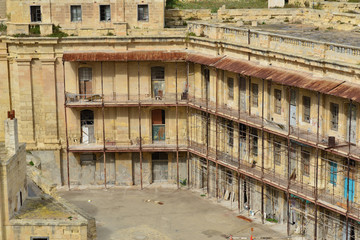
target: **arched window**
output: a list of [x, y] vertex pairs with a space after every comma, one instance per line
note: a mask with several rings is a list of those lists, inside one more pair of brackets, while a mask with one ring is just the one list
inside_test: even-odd
[[86, 67], [82, 67], [78, 69], [79, 85], [79, 93], [83, 95], [81, 96], [84, 98], [89, 97], [86, 95], [92, 94], [92, 68]]
[[156, 67], [152, 67], [151, 69], [151, 73], [152, 91], [152, 97], [158, 100], [162, 100], [163, 97], [165, 93], [165, 74], [164, 67], [160, 67], [158, 66]]
[[81, 126], [81, 143], [87, 144], [89, 143], [93, 143], [95, 142], [94, 129], [94, 112], [90, 110], [83, 110], [80, 112]]
[[165, 110], [157, 109], [153, 110], [152, 111], [152, 137], [153, 141], [164, 141], [165, 139]]

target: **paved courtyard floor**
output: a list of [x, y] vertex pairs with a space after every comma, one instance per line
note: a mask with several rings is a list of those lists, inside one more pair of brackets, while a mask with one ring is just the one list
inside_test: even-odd
[[202, 197], [200, 192], [184, 189], [177, 190], [173, 187], [153, 186], [140, 190], [136, 187], [127, 187], [106, 189], [60, 190], [59, 195], [87, 212], [96, 218], [97, 226], [97, 234], [99, 240], [126, 240], [165, 240], [172, 239], [177, 240], [226, 239], [229, 234], [233, 235], [235, 239], [241, 239], [238, 237], [248, 237], [250, 239], [251, 228], [254, 228], [254, 237], [272, 237], [272, 239], [279, 239], [286, 236], [286, 225], [267, 223], [263, 225], [258, 221], [249, 222], [245, 220], [237, 218], [238, 214], [233, 206], [233, 211], [203, 196]]

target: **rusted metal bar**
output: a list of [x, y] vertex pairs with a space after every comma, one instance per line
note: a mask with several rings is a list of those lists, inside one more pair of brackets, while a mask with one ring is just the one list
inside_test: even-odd
[[[216, 171], [216, 198], [220, 197], [219, 196], [219, 187], [218, 168], [218, 118], [217, 114], [218, 110], [218, 90], [219, 72], [217, 68], [216, 71], [216, 86], [215, 93], [216, 97], [215, 110], [216, 113], [215, 118], [215, 128], [216, 126], [215, 133], [216, 137], [215, 138], [215, 153]], [[224, 71], [222, 71], [222, 74], [224, 74]]]
[[103, 153], [104, 171], [104, 184], [105, 188], [107, 187], [107, 183], [106, 168], [106, 150], [105, 139], [106, 141], [105, 134], [105, 116], [104, 99], [103, 81], [103, 62], [101, 62], [101, 82], [102, 100], [102, 121], [103, 139]]
[[[189, 149], [190, 145], [189, 127], [189, 62], [187, 62], [187, 67], [186, 82], [187, 100], [187, 107], [186, 105], [187, 113], [187, 123], [186, 127], [187, 135], [187, 149]], [[189, 189], [190, 187], [190, 173], [189, 154], [189, 150], [187, 150], [187, 185]]]
[[[240, 125], [239, 123], [237, 124], [238, 128], [238, 211], [240, 214], [240, 177], [241, 159], [241, 151], [240, 146], [241, 138]], [[240, 122], [241, 112], [241, 93], [240, 84], [241, 86], [240, 80], [241, 82], [240, 74], [236, 75], [238, 76], [238, 119]]]
[[63, 74], [64, 98], [64, 111], [65, 125], [66, 143], [66, 150], [67, 168], [67, 180], [68, 188], [70, 191], [70, 185], [69, 162], [69, 147], [68, 134], [68, 130], [67, 113], [66, 96], [66, 86], [65, 69], [65, 63], [63, 60]]
[[[206, 99], [206, 152], [207, 170], [207, 190], [208, 198], [210, 194], [209, 185], [210, 174], [209, 159], [209, 121], [209, 117], [208, 106], [209, 96], [208, 96], [209, 91], [208, 87], [209, 87], [206, 81], [208, 80], [206, 79], [203, 76], [203, 79], [205, 79], [205, 85], [206, 95], [205, 93]], [[209, 71], [209, 80], [210, 78], [210, 69]], [[203, 71], [203, 75], [205, 75], [204, 73]], [[205, 69], [204, 70], [205, 72]]]
[[265, 85], [265, 81], [263, 78], [262, 83], [262, 124], [261, 122], [262, 130], [261, 129], [262, 136], [261, 134], [262, 140], [262, 157], [261, 162], [262, 160], [261, 167], [261, 177], [262, 181], [261, 192], [261, 208], [262, 220], [262, 224], [264, 224], [264, 136], [265, 138], [264, 131], [264, 104], [265, 106], [264, 99]]
[[350, 202], [349, 198], [350, 192], [349, 193], [350, 175], [350, 162], [351, 144], [351, 128], [352, 110], [352, 100], [350, 100], [349, 109], [349, 122], [348, 139], [349, 143], [348, 145], [347, 164], [347, 200], [346, 219], [346, 240], [349, 239], [349, 214]]
[[314, 228], [314, 240], [318, 239], [317, 238], [317, 219], [318, 207], [317, 203], [318, 197], [318, 173], [319, 155], [319, 151], [320, 151], [318, 146], [319, 142], [320, 121], [320, 92], [318, 92], [317, 99], [317, 134], [316, 153], [316, 158], [315, 177], [315, 194], [314, 192], [315, 199], [314, 197], [315, 205], [315, 211], [314, 215], [315, 219]]
[[176, 71], [175, 74], [176, 82], [175, 80], [176, 94], [176, 152], [177, 170], [177, 186], [178, 190], [180, 188], [179, 181], [180, 181], [179, 176], [179, 150], [178, 133], [179, 135], [178, 126], [178, 88], [178, 70], [177, 61], [175, 64]]
[[291, 150], [290, 133], [291, 133], [290, 126], [291, 115], [290, 114], [291, 90], [290, 86], [289, 88], [288, 86], [288, 133], [287, 137], [288, 151], [288, 163], [287, 176], [288, 180], [287, 187], [287, 235], [290, 236], [290, 195], [289, 191], [290, 185], [290, 154]]
[[143, 188], [143, 178], [142, 159], [142, 142], [141, 125], [141, 107], [140, 90], [140, 85], [141, 87], [140, 80], [140, 64], [138, 60], [137, 64], [138, 66], [137, 70], [138, 80], [138, 110], [139, 128], [139, 149], [140, 167], [140, 179], [141, 191]]

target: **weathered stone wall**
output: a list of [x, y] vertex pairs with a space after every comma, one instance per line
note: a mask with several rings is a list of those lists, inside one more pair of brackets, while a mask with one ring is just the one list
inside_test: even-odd
[[165, 12], [165, 20], [166, 26], [176, 26], [180, 27], [182, 26], [186, 26], [186, 21], [193, 20], [210, 20], [213, 16], [210, 9], [180, 9], [182, 10], [176, 9], [166, 9]]
[[[12, 155], [11, 154], [7, 155], [7, 154], [1, 156], [0, 165], [0, 180], [1, 200], [3, 213], [2, 216], [2, 220], [1, 224], [5, 226], [9, 225], [9, 221], [12, 216], [19, 210], [22, 204], [21, 197], [23, 202], [27, 197], [26, 165], [25, 156], [26, 152], [25, 148], [25, 144], [21, 144], [18, 149], [16, 153]], [[5, 234], [4, 239], [12, 239], [7, 237], [7, 233], [2, 232]]]

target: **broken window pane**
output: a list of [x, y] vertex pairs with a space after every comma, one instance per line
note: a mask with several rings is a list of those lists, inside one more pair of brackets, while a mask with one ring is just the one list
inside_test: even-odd
[[149, 19], [149, 14], [148, 5], [146, 4], [147, 5], [143, 4], [145, 5], [138, 5], [138, 21], [148, 21]]
[[100, 21], [109, 21], [111, 20], [111, 16], [110, 5], [100, 5]]
[[76, 6], [71, 6], [71, 21], [74, 22], [81, 21], [82, 19], [82, 15], [81, 6], [79, 5], [74, 5]]
[[39, 6], [31, 6], [30, 8], [31, 22], [39, 22], [43, 21], [41, 19], [41, 7]]
[[311, 107], [310, 103], [311, 103], [310, 97], [304, 96], [303, 97], [303, 102], [304, 112], [303, 121], [309, 123], [310, 123], [310, 105]]
[[337, 131], [338, 129], [338, 119], [339, 109], [339, 105], [334, 103], [330, 103], [330, 110], [331, 114], [330, 118], [331, 117], [330, 121], [331, 129]]
[[280, 114], [281, 114], [281, 90], [277, 89], [274, 90], [275, 100], [275, 113]]

